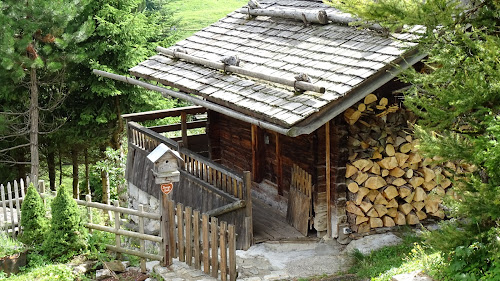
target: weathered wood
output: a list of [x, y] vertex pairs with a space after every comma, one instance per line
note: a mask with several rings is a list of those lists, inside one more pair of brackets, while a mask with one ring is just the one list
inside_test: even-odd
[[363, 216], [365, 215], [361, 209], [352, 202], [351, 201], [347, 201], [346, 207], [346, 211], [354, 214], [359, 216]]
[[[115, 221], [114, 221], [116, 233], [115, 231], [115, 245], [117, 248], [121, 248], [121, 237], [119, 233], [121, 222], [120, 218], [120, 214], [119, 212], [115, 210], [114, 213], [114, 217]], [[119, 204], [118, 200], [114, 200], [113, 203], [113, 205], [117, 208], [119, 208]], [[121, 257], [122, 256], [118, 254], [116, 259], [120, 259]]]
[[214, 217], [218, 216], [246, 207], [246, 204], [244, 200], [238, 200], [238, 201], [225, 205], [215, 209], [209, 210], [211, 211], [206, 212], [209, 216], [213, 216]]
[[84, 200], [75, 199], [75, 200], [79, 206], [80, 205], [87, 207], [91, 207], [96, 208], [107, 211], [111, 211], [115, 212], [116, 211], [123, 214], [135, 215], [137, 216], [141, 215], [146, 218], [155, 220], [159, 220], [161, 219], [161, 215], [154, 213], [145, 212], [141, 214], [138, 210], [129, 209], [129, 208], [118, 207], [110, 205], [94, 202], [88, 202]]
[[[139, 232], [140, 234], [144, 234], [144, 219], [143, 215], [138, 217], [139, 221]], [[146, 273], [146, 260], [143, 258], [141, 258], [140, 263], [140, 268], [142, 273]], [[145, 241], [141, 239], [140, 242], [140, 250], [141, 254], [144, 254], [145, 252]], [[141, 203], [138, 207], [140, 213], [144, 213], [144, 207]]]
[[[7, 184], [7, 195], [9, 203], [10, 214], [11, 222], [10, 220], [12, 230], [11, 234], [14, 239], [16, 238], [16, 233], [15, 229], [16, 225], [14, 213], [13, 201], [12, 198], [12, 191], [10, 182], [8, 183]], [[5, 221], [7, 221], [7, 217], [5, 217]]]
[[118, 252], [130, 255], [138, 256], [139, 257], [154, 260], [158, 260], [160, 261], [164, 258], [160, 255], [158, 255], [146, 253], [142, 253], [139, 251], [122, 248], [119, 248], [115, 246], [111, 245], [106, 245], [106, 249], [107, 249], [114, 252]]
[[202, 218], [202, 229], [203, 249], [203, 269], [204, 273], [209, 274], [210, 274], [210, 257], [209, 246], [210, 242], [209, 237], [209, 216], [203, 213]]
[[220, 256], [220, 271], [221, 279], [222, 281], [226, 281], [227, 279], [227, 245], [226, 241], [227, 229], [227, 223], [221, 220], [220, 224], [219, 228], [220, 228], [219, 234]]
[[123, 114], [122, 117], [128, 121], [141, 122], [143, 121], [160, 119], [167, 117], [176, 117], [181, 115], [181, 111], [187, 114], [199, 114], [207, 112], [205, 107], [199, 106], [186, 106], [188, 107], [173, 108], [169, 109], [159, 110], [144, 112], [137, 113]]
[[201, 269], [201, 259], [200, 238], [200, 213], [197, 209], [193, 213], [193, 228], [194, 256], [194, 265], [195, 269]]
[[171, 57], [178, 58], [182, 59], [188, 62], [199, 64], [204, 66], [216, 69], [226, 71], [272, 82], [277, 83], [296, 88], [301, 90], [308, 91], [312, 91], [320, 93], [325, 93], [325, 87], [315, 85], [311, 83], [302, 81], [297, 81], [294, 79], [289, 79], [287, 78], [274, 76], [264, 73], [248, 70], [237, 66], [227, 65], [221, 62], [212, 61], [208, 60], [202, 58], [171, 50], [159, 46], [155, 49], [161, 53], [167, 55]]
[[[7, 213], [5, 195], [5, 189], [3, 184], [1, 184], [0, 187], [0, 191], [2, 203], [3, 215], [4, 221], [7, 222]], [[8, 228], [6, 228], [7, 233], [8, 232]]]
[[236, 249], [236, 240], [235, 229], [234, 225], [229, 225], [228, 228], [228, 236], [229, 256], [229, 260], [228, 258], [229, 266], [229, 271], [230, 281], [235, 281], [237, 277], [236, 266], [236, 253], [235, 255]]
[[251, 127], [252, 154], [252, 169], [253, 181], [257, 182], [261, 182], [263, 178], [263, 169], [264, 165], [263, 161], [265, 150], [264, 151], [265, 146], [264, 141], [264, 134], [263, 130], [256, 125], [252, 124]]
[[326, 187], [326, 196], [327, 218], [327, 234], [329, 238], [332, 232], [331, 219], [331, 163], [330, 159], [331, 155], [330, 129], [330, 121], [325, 122], [325, 161], [326, 177], [325, 181]]
[[345, 177], [348, 178], [349, 178], [358, 172], [358, 170], [355, 166], [348, 164], [347, 163], [346, 168]]
[[307, 173], [296, 165], [294, 165], [292, 169], [292, 181], [290, 189], [287, 211], [287, 221], [304, 235], [307, 235], [311, 211], [312, 189], [311, 175]]
[[383, 218], [382, 216], [383, 226], [386, 227], [391, 227], [395, 226], [395, 223], [393, 219], [389, 216], [384, 216]]
[[218, 247], [219, 249], [218, 240], [219, 236], [218, 231], [218, 219], [214, 217], [211, 217], [210, 226], [211, 229], [210, 234], [211, 262], [211, 276], [217, 278], [218, 276]]
[[186, 261], [187, 265], [191, 266], [192, 264], [192, 258], [193, 250], [192, 243], [193, 239], [192, 234], [192, 226], [193, 228], [192, 221], [192, 208], [188, 206], [189, 207], [186, 207], [184, 212], [185, 218], [184, 217], [185, 225], [185, 243]]
[[160, 243], [162, 242], [162, 238], [161, 237], [145, 234], [141, 234], [136, 232], [124, 230], [122, 229], [117, 230], [113, 227], [109, 227], [90, 223], [86, 223], [85, 226], [92, 229], [108, 232], [115, 234], [128, 236], [134, 238], [142, 239]]
[[168, 223], [168, 228], [169, 236], [168, 234], [169, 241], [168, 241], [170, 256], [173, 258], [178, 257], [177, 252], [177, 248], [175, 234], [175, 206], [173, 201], [172, 200], [168, 200], [168, 204], [167, 205], [168, 210], [167, 212], [169, 225]]
[[261, 9], [257, 8], [255, 9], [248, 9], [242, 8], [238, 10], [238, 12], [246, 14], [253, 16], [262, 16], [279, 17], [289, 19], [293, 19], [306, 22], [307, 23], [328, 24], [329, 19], [325, 10], [313, 11], [301, 9]]
[[378, 189], [388, 184], [386, 182], [382, 177], [378, 176], [373, 176], [371, 177], [370, 177], [365, 181], [364, 186], [370, 189]]

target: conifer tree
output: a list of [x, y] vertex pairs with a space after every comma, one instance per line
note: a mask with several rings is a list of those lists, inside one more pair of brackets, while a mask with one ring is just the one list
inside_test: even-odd
[[21, 209], [21, 226], [23, 231], [21, 238], [22, 242], [28, 245], [38, 244], [42, 243], [48, 227], [48, 220], [46, 217], [46, 209], [42, 199], [32, 183], [28, 187]]
[[57, 195], [52, 203], [52, 217], [50, 230], [43, 245], [43, 249], [46, 255], [50, 257], [51, 259], [63, 261], [81, 252], [86, 249], [86, 231], [77, 204], [73, 199], [64, 186], [59, 187]]

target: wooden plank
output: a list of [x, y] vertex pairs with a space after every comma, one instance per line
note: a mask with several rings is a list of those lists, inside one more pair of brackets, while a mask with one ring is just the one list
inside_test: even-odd
[[227, 279], [227, 245], [226, 241], [227, 229], [227, 224], [225, 221], [221, 221], [220, 226], [220, 235], [219, 239], [220, 249], [220, 271], [221, 279], [222, 281], [226, 281]]
[[219, 277], [218, 276], [218, 237], [219, 239], [218, 230], [218, 219], [215, 217], [211, 217], [211, 223], [210, 221], [211, 231], [211, 241], [210, 245], [211, 249], [211, 276], [215, 278]]
[[183, 217], [184, 219], [183, 212], [184, 206], [178, 202], [177, 207], [176, 213], [177, 223], [177, 228], [178, 232], [177, 237], [178, 248], [179, 256], [178, 254], [179, 261], [184, 262], [185, 260], [185, 256], [184, 239], [185, 241], [184, 232], [184, 222]]
[[236, 243], [235, 226], [233, 225], [228, 225], [228, 237], [229, 257], [229, 261], [228, 259], [229, 265], [229, 271], [230, 281], [235, 281], [237, 277], [236, 266]]
[[17, 181], [14, 181], [14, 195], [16, 203], [17, 225], [18, 223], [18, 234], [20, 234], [22, 233], [21, 222], [21, 207], [19, 195], [19, 187]]
[[190, 207], [186, 207], [185, 210], [185, 228], [186, 228], [185, 232], [186, 242], [185, 246], [186, 250], [186, 261], [187, 265], [191, 266], [192, 264], [192, 255], [193, 251], [192, 246], [192, 208]]
[[203, 269], [204, 273], [209, 274], [210, 274], [210, 265], [209, 240], [209, 219], [208, 215], [204, 214], [202, 216], [202, 227], [203, 247]]
[[330, 160], [331, 154], [330, 129], [330, 121], [325, 122], [325, 146], [326, 168], [326, 192], [327, 214], [327, 233], [328, 237], [331, 237], [332, 226], [331, 225], [331, 164]]
[[11, 220], [11, 224], [12, 232], [11, 234], [14, 239], [16, 238], [15, 224], [14, 215], [14, 210], [13, 206], [12, 193], [10, 181], [7, 185], [7, 192], [9, 203], [10, 214]]
[[174, 203], [172, 200], [168, 200], [168, 213], [167, 211], [168, 216], [168, 220], [169, 224], [168, 223], [169, 230], [168, 228], [169, 234], [169, 239], [168, 244], [169, 242], [169, 247], [170, 257], [173, 258], [178, 257], [177, 254], [176, 248], [175, 227], [175, 208]]
[[116, 246], [110, 245], [105, 245], [107, 250], [118, 252], [126, 254], [133, 255], [144, 258], [154, 260], [162, 260], [162, 256], [158, 255], [151, 254], [147, 253], [142, 253], [139, 251], [121, 248], [117, 248]]
[[201, 106], [187, 106], [189, 107], [174, 108], [161, 110], [142, 112], [138, 113], [124, 114], [123, 113], [122, 118], [127, 119], [127, 121], [132, 121], [136, 122], [159, 119], [167, 117], [173, 117], [180, 116], [181, 112], [188, 114], [196, 114], [205, 113], [206, 109]]
[[[162, 133], [176, 131], [181, 131], [182, 129], [182, 124], [180, 123], [175, 123], [177, 124], [166, 125], [147, 127], [147, 128], [153, 131], [158, 133]], [[191, 129], [202, 128], [206, 127], [207, 123], [207, 121], [205, 120], [202, 120], [198, 121], [186, 122], [186, 129]]]
[[183, 145], [185, 148], [189, 148], [188, 142], [187, 131], [187, 115], [185, 111], [182, 111], [181, 114], [181, 132]]
[[257, 182], [261, 182], [263, 178], [264, 172], [263, 167], [264, 169], [264, 163], [263, 158], [265, 157], [264, 150], [265, 145], [264, 142], [264, 131], [256, 125], [252, 124], [251, 127], [251, 134], [252, 156], [252, 172], [253, 178], [252, 176], [253, 181]]
[[193, 214], [193, 227], [194, 233], [193, 237], [194, 241], [194, 258], [195, 262], [194, 266], [197, 270], [201, 269], [201, 261], [200, 240], [200, 226], [199, 228], [200, 220], [200, 212], [196, 209]]
[[[0, 187], [0, 191], [2, 203], [3, 215], [3, 219], [2, 223], [5, 224], [7, 224], [7, 213], [6, 206], [5, 193], [5, 189], [3, 184], [1, 184]], [[6, 230], [8, 234], [8, 228], [5, 227], [5, 232]]]

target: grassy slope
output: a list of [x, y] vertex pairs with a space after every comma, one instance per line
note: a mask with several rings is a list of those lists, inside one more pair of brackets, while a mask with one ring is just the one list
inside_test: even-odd
[[183, 32], [181, 40], [191, 35], [195, 32], [213, 23], [227, 15], [229, 13], [241, 7], [248, 2], [245, 0], [173, 0], [167, 6], [174, 12], [174, 16], [180, 18], [180, 25], [179, 29]]

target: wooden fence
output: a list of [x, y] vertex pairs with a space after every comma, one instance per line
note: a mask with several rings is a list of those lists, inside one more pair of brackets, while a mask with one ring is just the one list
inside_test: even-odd
[[5, 185], [0, 184], [0, 194], [1, 198], [0, 205], [1, 209], [0, 216], [0, 231], [4, 231], [10, 234], [14, 239], [20, 232], [20, 219], [21, 205], [24, 199], [26, 190], [30, 183], [31, 182], [29, 176], [25, 180], [20, 178], [19, 182], [15, 181], [11, 184], [10, 182]]
[[201, 214], [198, 210], [194, 210], [190, 207], [186, 207], [179, 203], [175, 205], [174, 201], [163, 198], [162, 203], [166, 208], [166, 212], [165, 221], [163, 231], [168, 239], [164, 241], [166, 249], [170, 254], [168, 264], [171, 264], [171, 258], [177, 258], [183, 262], [198, 269], [202, 269], [205, 273], [222, 280], [236, 280], [236, 237], [235, 226], [219, 220], [205, 213]]

